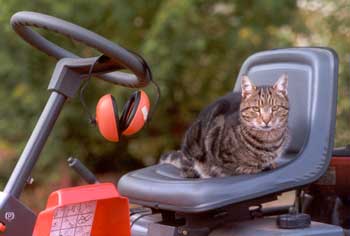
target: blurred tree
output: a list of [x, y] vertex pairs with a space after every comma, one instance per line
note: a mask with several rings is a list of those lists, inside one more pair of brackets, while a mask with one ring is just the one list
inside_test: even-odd
[[309, 35], [299, 34], [296, 40], [296, 44], [302, 46], [310, 45], [331, 47], [331, 48], [335, 49], [339, 57], [339, 74], [338, 97], [337, 112], [336, 135], [335, 143], [337, 146], [349, 144], [350, 142], [350, 125], [349, 121], [350, 115], [350, 84], [349, 61], [350, 45], [348, 42], [350, 35], [350, 0], [341, 0], [337, 1], [327, 0], [318, 1], [314, 0], [303, 0], [298, 2], [299, 8], [305, 24], [310, 31]]

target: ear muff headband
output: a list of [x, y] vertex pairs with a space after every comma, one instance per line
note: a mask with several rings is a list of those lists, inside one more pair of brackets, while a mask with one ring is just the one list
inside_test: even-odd
[[96, 107], [96, 119], [99, 130], [103, 137], [105, 137], [107, 140], [115, 142], [119, 141], [118, 122], [118, 116], [116, 104], [111, 94], [107, 94], [100, 98], [100, 99]]

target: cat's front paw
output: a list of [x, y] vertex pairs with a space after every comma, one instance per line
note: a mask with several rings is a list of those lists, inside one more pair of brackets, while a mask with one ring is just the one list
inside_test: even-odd
[[241, 166], [237, 168], [236, 169], [235, 173], [239, 175], [244, 174], [256, 174], [260, 172], [262, 170], [257, 167], [245, 166]]
[[272, 170], [277, 168], [277, 164], [274, 162], [269, 162], [271, 163], [267, 163], [263, 165], [263, 169], [261, 170], [266, 171]]

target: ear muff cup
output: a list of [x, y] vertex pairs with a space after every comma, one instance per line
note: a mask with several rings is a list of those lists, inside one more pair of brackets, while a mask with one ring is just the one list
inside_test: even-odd
[[144, 91], [140, 90], [133, 93], [129, 100], [128, 100], [124, 106], [120, 120], [120, 129], [123, 135], [131, 135], [137, 132], [142, 129], [144, 125], [147, 120], [150, 107], [150, 103], [149, 99], [147, 95]]
[[107, 94], [100, 98], [100, 99], [96, 107], [96, 120], [98, 128], [102, 136], [108, 140], [114, 142], [118, 142], [119, 140], [119, 122], [117, 105], [114, 98], [111, 94]]

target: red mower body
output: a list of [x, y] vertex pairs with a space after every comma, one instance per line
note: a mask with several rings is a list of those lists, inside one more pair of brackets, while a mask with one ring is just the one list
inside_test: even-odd
[[316, 190], [320, 193], [325, 195], [350, 196], [350, 152], [349, 155], [345, 155], [341, 156], [333, 155], [330, 165], [325, 175], [318, 180], [318, 181], [311, 185], [312, 192]]
[[53, 192], [50, 196], [47, 203], [46, 209], [40, 213], [37, 219], [33, 234], [33, 236], [81, 236], [85, 235], [104, 236], [130, 236], [129, 204], [127, 198], [121, 197], [116, 188], [112, 183], [104, 183], [102, 184], [95, 184], [63, 189]]

